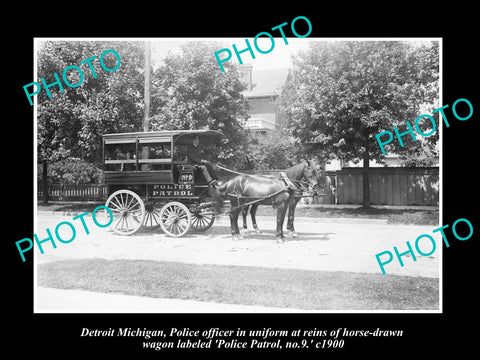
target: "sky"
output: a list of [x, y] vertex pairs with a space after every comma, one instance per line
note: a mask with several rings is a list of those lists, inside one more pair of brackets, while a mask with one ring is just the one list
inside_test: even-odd
[[[283, 38], [274, 38], [275, 41], [273, 49], [268, 53], [264, 54], [260, 53], [255, 49], [253, 39], [248, 39], [251, 45], [255, 55], [255, 59], [252, 58], [249, 52], [241, 53], [242, 63], [249, 63], [253, 66], [253, 70], [259, 70], [288, 68], [292, 65], [291, 56], [297, 53], [300, 49], [304, 49], [308, 47], [308, 42], [312, 39], [306, 38], [302, 39], [298, 38], [287, 38], [288, 44], [285, 44]], [[151, 45], [152, 63], [154, 67], [158, 66], [169, 52], [175, 53], [180, 51], [180, 45], [190, 41], [213, 41], [223, 43], [232, 53], [232, 57], [231, 61], [238, 63], [232, 47], [234, 43], [239, 51], [246, 48], [245, 38], [206, 38], [202, 39], [194, 38], [172, 38], [170, 39], [152, 40]], [[271, 42], [269, 38], [259, 38], [258, 47], [266, 52], [271, 46]]]
[[[270, 69], [286, 69], [292, 67], [292, 55], [296, 55], [299, 51], [308, 48], [308, 43], [314, 41], [351, 40], [355, 41], [376, 40], [389, 40], [404, 41], [419, 45], [423, 43], [428, 42], [433, 39], [413, 38], [344, 38], [295, 38], [287, 38], [288, 43], [287, 45], [281, 37], [274, 37], [274, 48], [269, 52], [265, 54], [258, 52], [255, 48], [253, 38], [248, 38], [250, 44], [255, 54], [255, 59], [253, 59], [248, 51], [240, 54], [242, 59], [243, 63], [250, 63], [253, 67], [254, 71]], [[157, 67], [169, 52], [175, 53], [180, 51], [180, 46], [190, 41], [212, 41], [224, 44], [232, 53], [231, 62], [238, 63], [238, 61], [232, 47], [234, 43], [239, 51], [246, 49], [246, 45], [245, 38], [166, 38], [162, 39], [151, 39], [152, 59], [153, 66]], [[260, 49], [267, 51], [271, 46], [271, 40], [267, 37], [260, 37], [257, 44]], [[219, 56], [223, 58], [223, 53]], [[221, 46], [218, 50], [222, 50]]]

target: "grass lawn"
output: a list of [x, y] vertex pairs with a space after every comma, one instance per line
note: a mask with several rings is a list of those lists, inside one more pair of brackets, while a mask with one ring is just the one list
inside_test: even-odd
[[65, 289], [77, 289], [108, 293], [116, 293], [140, 296], [208, 301], [222, 303], [294, 308], [312, 310], [437, 310], [439, 305], [439, 280], [432, 278], [410, 277], [390, 275], [281, 269], [253, 267], [187, 264], [183, 263], [140, 260], [121, 260], [86, 259], [46, 263], [38, 266], [38, 286]]
[[[426, 210], [415, 210], [375, 208], [368, 207], [350, 208], [336, 208], [333, 204], [332, 207], [323, 208], [297, 207], [295, 216], [300, 217], [337, 218], [352, 218], [383, 219], [387, 220], [388, 224], [439, 225], [439, 213], [438, 209]], [[92, 212], [98, 205], [105, 205], [101, 202], [77, 203], [52, 203], [48, 205], [44, 205], [38, 202], [38, 210], [49, 211], [72, 212]], [[276, 216], [276, 210], [269, 206], [259, 206], [257, 213], [258, 216]], [[250, 215], [247, 220], [250, 221]]]

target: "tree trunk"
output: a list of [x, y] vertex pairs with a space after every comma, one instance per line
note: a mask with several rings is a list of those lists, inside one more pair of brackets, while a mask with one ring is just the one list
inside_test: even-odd
[[368, 150], [365, 150], [363, 157], [363, 206], [370, 206], [370, 191], [369, 172], [369, 162], [370, 158], [369, 155]]
[[49, 201], [48, 186], [47, 166], [47, 162], [48, 161], [44, 160], [42, 162], [42, 186], [43, 200], [43, 204], [46, 205], [47, 205]]
[[150, 41], [145, 41], [145, 53], [144, 86], [144, 105], [145, 109], [144, 109], [143, 132], [149, 132], [150, 110], [150, 97], [151, 75], [151, 48]]

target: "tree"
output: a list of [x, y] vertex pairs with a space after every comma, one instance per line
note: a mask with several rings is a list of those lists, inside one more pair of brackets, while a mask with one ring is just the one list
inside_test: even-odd
[[[124, 132], [140, 130], [143, 113], [143, 44], [132, 42], [74, 41], [47, 41], [41, 44], [38, 54], [38, 79], [45, 78], [47, 85], [55, 82], [54, 72], [62, 80], [62, 75], [65, 68], [72, 65], [79, 66], [83, 71], [83, 82], [77, 87], [71, 88], [63, 84], [64, 92], [60, 92], [58, 86], [53, 86], [50, 90], [53, 97], [49, 98], [43, 89], [38, 96], [38, 163], [42, 163], [44, 201], [48, 201], [47, 186], [47, 164], [64, 159], [81, 159], [99, 165], [101, 161], [102, 146], [101, 135], [107, 132]], [[107, 49], [114, 49], [121, 56], [121, 66], [114, 72], [104, 72], [99, 64], [99, 56]], [[77, 71], [69, 71], [67, 79], [72, 85], [81, 81]], [[94, 77], [87, 64], [80, 65], [80, 62], [93, 56], [97, 57], [91, 62], [98, 78]], [[109, 68], [114, 68], [116, 59], [104, 57], [104, 63]]]
[[225, 134], [225, 141], [219, 152], [219, 160], [229, 166], [238, 167], [243, 163], [246, 147], [245, 143], [246, 133], [242, 126], [248, 117], [247, 111], [248, 105], [241, 92], [246, 88], [240, 81], [237, 69], [231, 65], [226, 66], [226, 72], [221, 72], [213, 54], [221, 45], [211, 42], [190, 42], [182, 47], [180, 54], [171, 54], [166, 57], [163, 65], [154, 72], [152, 79], [151, 130], [170, 130], [183, 129], [187, 130], [202, 129], [217, 130]]
[[[312, 151], [327, 159], [338, 158], [357, 162], [363, 160], [364, 205], [368, 206], [370, 202], [368, 171], [370, 160], [384, 162], [384, 157], [374, 135], [386, 130], [392, 131], [396, 125], [401, 133], [406, 130], [405, 120], [414, 121], [426, 104], [433, 109], [438, 102], [438, 43], [421, 46], [414, 46], [406, 42], [394, 41], [339, 41], [337, 42], [311, 42], [309, 49], [299, 54], [294, 60], [294, 66], [281, 94], [281, 102], [286, 114], [286, 129]], [[403, 137], [405, 148], [393, 143], [390, 148], [405, 158], [425, 147], [433, 150], [439, 132], [435, 135], [416, 143]], [[422, 130], [426, 131], [423, 124]]]
[[296, 164], [301, 156], [303, 148], [297, 141], [297, 143], [289, 136], [282, 131], [278, 130], [279, 131], [270, 131], [265, 134], [258, 134], [252, 133], [249, 137], [250, 142], [248, 148], [248, 157], [253, 164], [253, 168], [261, 170], [280, 169], [286, 169]]

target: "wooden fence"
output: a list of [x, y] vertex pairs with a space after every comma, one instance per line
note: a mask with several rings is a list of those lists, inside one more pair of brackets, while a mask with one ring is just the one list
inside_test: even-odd
[[[392, 167], [369, 168], [370, 194], [370, 200], [372, 205], [420, 205], [437, 206], [439, 203], [439, 171], [438, 167], [424, 167], [414, 168]], [[336, 180], [337, 204], [363, 204], [363, 168], [344, 168], [336, 172]]]

